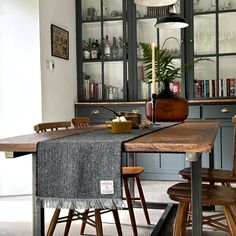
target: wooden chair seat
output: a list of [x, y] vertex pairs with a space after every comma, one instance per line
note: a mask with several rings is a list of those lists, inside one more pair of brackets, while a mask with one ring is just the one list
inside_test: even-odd
[[[220, 205], [224, 207], [224, 214], [229, 228], [224, 230], [231, 233], [231, 235], [236, 235], [236, 210], [235, 206], [236, 202], [236, 189], [226, 186], [217, 186], [213, 185], [203, 184], [202, 187], [202, 204]], [[175, 221], [173, 232], [173, 236], [180, 236], [185, 235], [186, 228], [189, 224], [188, 219], [189, 204], [191, 203], [191, 183], [178, 183], [168, 189], [167, 193], [169, 194], [170, 199], [174, 200], [179, 202], [178, 208]], [[211, 222], [211, 218], [206, 217], [205, 219], [203, 216], [203, 224]], [[221, 226], [221, 223], [214, 224], [214, 221], [213, 224], [217, 227]]]
[[[205, 182], [224, 183], [236, 183], [236, 177], [232, 175], [232, 171], [228, 170], [219, 169], [209, 168], [202, 168], [202, 181]], [[191, 180], [191, 170], [190, 168], [186, 168], [180, 171], [179, 172], [179, 176], [180, 174], [183, 179]]]

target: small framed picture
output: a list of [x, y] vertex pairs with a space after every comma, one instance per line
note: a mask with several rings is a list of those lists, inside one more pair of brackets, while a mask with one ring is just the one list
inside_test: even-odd
[[69, 32], [55, 25], [51, 24], [51, 52], [52, 56], [53, 56], [69, 60]]

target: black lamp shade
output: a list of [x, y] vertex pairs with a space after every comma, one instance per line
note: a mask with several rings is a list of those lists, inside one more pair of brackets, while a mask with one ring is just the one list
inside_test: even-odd
[[168, 16], [160, 17], [155, 25], [156, 28], [165, 29], [175, 29], [184, 28], [188, 26], [186, 19], [175, 13], [169, 13], [169, 15]]

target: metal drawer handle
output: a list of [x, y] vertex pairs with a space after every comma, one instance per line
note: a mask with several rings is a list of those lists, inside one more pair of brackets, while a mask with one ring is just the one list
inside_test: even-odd
[[227, 108], [222, 108], [221, 111], [223, 113], [228, 113], [229, 111], [229, 109]]

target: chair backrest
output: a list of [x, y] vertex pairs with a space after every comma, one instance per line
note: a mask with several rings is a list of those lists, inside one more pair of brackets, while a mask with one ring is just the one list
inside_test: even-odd
[[233, 138], [234, 136], [233, 145], [233, 162], [232, 175], [235, 176], [236, 176], [236, 117], [235, 115], [232, 119], [232, 122], [234, 126], [234, 134]]
[[72, 123], [74, 127], [79, 128], [88, 127], [90, 125], [91, 121], [92, 120], [88, 117], [75, 117], [71, 119]]
[[34, 131], [38, 132], [37, 133], [50, 131], [62, 129], [69, 129], [67, 128], [71, 127], [71, 122], [69, 121], [60, 121], [62, 122], [57, 122], [41, 123], [34, 126]]

